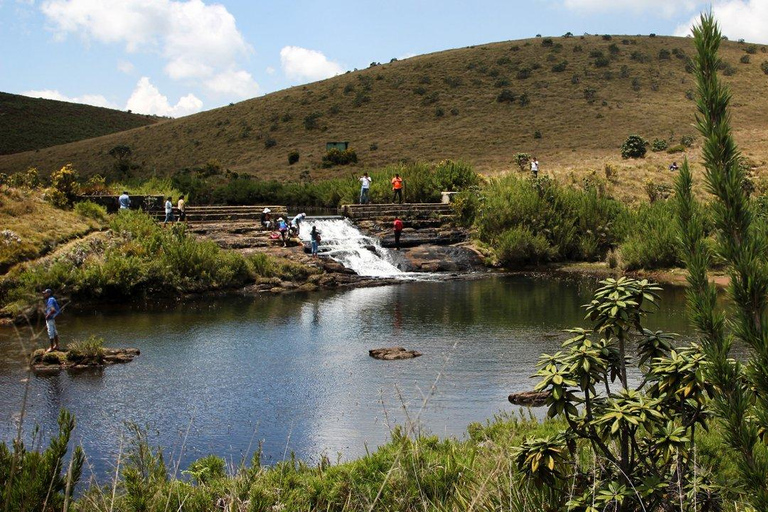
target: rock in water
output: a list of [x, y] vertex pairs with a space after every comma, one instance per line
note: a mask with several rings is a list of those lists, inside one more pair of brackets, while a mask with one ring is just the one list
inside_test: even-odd
[[414, 350], [407, 350], [402, 347], [389, 347], [387, 348], [378, 348], [369, 350], [369, 355], [375, 359], [384, 360], [391, 360], [410, 359], [421, 356], [422, 354]]
[[532, 391], [515, 393], [509, 395], [508, 399], [512, 404], [530, 407], [539, 407], [544, 405], [551, 393], [547, 391], [540, 392]]
[[103, 348], [99, 354], [80, 354], [66, 349], [57, 351], [47, 352], [43, 349], [35, 350], [30, 356], [30, 368], [36, 372], [50, 372], [62, 370], [78, 370], [90, 368], [101, 368], [108, 365], [127, 363], [131, 361], [140, 354], [139, 349], [131, 348], [116, 349], [110, 348]]

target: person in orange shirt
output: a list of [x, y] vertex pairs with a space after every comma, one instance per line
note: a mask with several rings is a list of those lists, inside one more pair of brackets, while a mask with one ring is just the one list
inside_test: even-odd
[[402, 192], [404, 183], [402, 178], [396, 173], [395, 177], [391, 181], [393, 189], [393, 197], [392, 202], [394, 203], [399, 197], [399, 203], [402, 204], [403, 200]]

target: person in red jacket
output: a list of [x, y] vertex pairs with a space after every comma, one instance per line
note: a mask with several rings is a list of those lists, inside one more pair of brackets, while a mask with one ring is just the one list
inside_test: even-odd
[[396, 250], [400, 251], [400, 241], [401, 233], [403, 229], [403, 222], [397, 217], [396, 217], [393, 224], [394, 228], [394, 232], [395, 240]]

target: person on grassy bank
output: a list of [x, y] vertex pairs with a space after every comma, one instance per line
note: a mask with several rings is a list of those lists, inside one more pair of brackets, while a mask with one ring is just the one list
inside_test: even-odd
[[358, 178], [361, 183], [360, 197], [359, 204], [368, 204], [370, 200], [369, 197], [369, 192], [370, 186], [372, 181], [367, 172], [365, 172], [362, 177]]
[[403, 201], [403, 191], [404, 181], [397, 172], [394, 177], [391, 181], [393, 190], [393, 196], [392, 203], [395, 203], [397, 200], [401, 205]]
[[46, 302], [45, 309], [45, 315], [46, 325], [50, 346], [45, 352], [50, 352], [55, 350], [59, 350], [59, 336], [57, 331], [55, 319], [60, 313], [61, 309], [50, 288], [43, 290], [43, 297]]

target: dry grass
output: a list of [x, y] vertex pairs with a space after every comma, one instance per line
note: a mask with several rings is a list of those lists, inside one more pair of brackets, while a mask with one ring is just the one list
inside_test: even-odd
[[[514, 170], [513, 155], [519, 152], [535, 153], [541, 162], [541, 170], [563, 180], [580, 179], [594, 171], [601, 176], [606, 162], [623, 167], [613, 186], [618, 197], [643, 198], [642, 186], [646, 179], [672, 181], [664, 171], [672, 160], [682, 161], [683, 154], [652, 153], [638, 162], [621, 161], [619, 147], [628, 134], [637, 133], [650, 141], [662, 137], [677, 145], [682, 135], [696, 135], [693, 127], [695, 104], [685, 95], [695, 87], [694, 77], [685, 70], [686, 58], [658, 59], [662, 49], [693, 55], [692, 41], [686, 38], [615, 36], [608, 42], [597, 36], [553, 38], [553, 47], [542, 46], [543, 39], [496, 43], [430, 54], [373, 67], [173, 121], [30, 153], [0, 157], [0, 172], [13, 172], [34, 164], [45, 174], [69, 161], [83, 174], [104, 173], [114, 165], [108, 150], [121, 143], [132, 147], [134, 163], [143, 165], [144, 173], [162, 175], [215, 160], [235, 172], [296, 181], [302, 171], [309, 169], [313, 178], [348, 175], [350, 168], [324, 170], [318, 167], [327, 141], [347, 140], [357, 152], [361, 167], [376, 167], [399, 161], [435, 161], [448, 158], [468, 161], [486, 175]], [[761, 46], [749, 65], [738, 63], [748, 45], [726, 41], [720, 55], [736, 69], [736, 74], [725, 78], [734, 92], [733, 117], [736, 140], [759, 174], [764, 171], [768, 155], [768, 77], [759, 68], [768, 55]], [[495, 101], [502, 89], [530, 98], [528, 106]], [[614, 43], [619, 50], [607, 67], [596, 67], [590, 53], [597, 50], [608, 56]], [[303, 124], [307, 115], [320, 112], [317, 129], [307, 130]], [[300, 162], [289, 167], [288, 153], [299, 150]], [[518, 69], [532, 68], [531, 78], [517, 79]], [[565, 72], [554, 72], [551, 67], [564, 60], [569, 61]], [[696, 163], [699, 158], [696, 144], [687, 155]], [[635, 51], [648, 57], [646, 63], [630, 58]], [[589, 103], [584, 90], [593, 88], [595, 100]], [[265, 139], [273, 138], [277, 145], [267, 149]], [[496, 87], [502, 79], [509, 85]], [[538, 129], [543, 137], [533, 138]], [[445, 115], [435, 115], [439, 107]]]
[[71, 211], [59, 210], [43, 200], [41, 190], [31, 190], [16, 189], [0, 186], [0, 225], [3, 229], [12, 231], [15, 237], [4, 232], [4, 236], [0, 238], [0, 272], [4, 272], [15, 263], [40, 256], [51, 251], [56, 245], [102, 227], [99, 221], [82, 217]]

